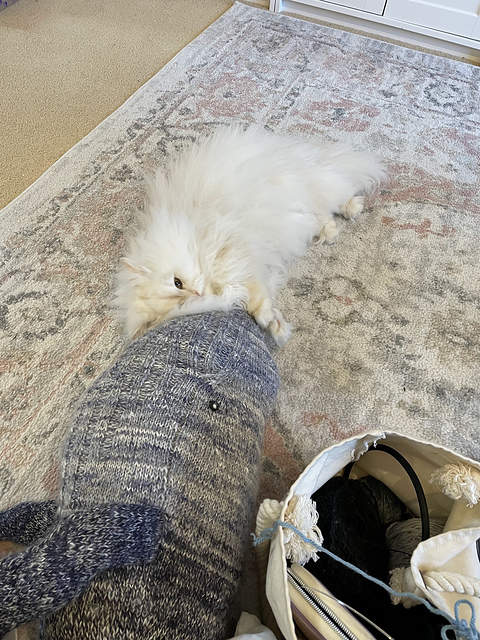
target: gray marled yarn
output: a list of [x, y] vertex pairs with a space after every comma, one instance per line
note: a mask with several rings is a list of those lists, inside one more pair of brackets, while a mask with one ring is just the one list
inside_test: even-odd
[[[213, 313], [176, 319], [153, 329], [130, 345], [114, 365], [96, 381], [79, 406], [65, 449], [62, 486], [58, 516], [49, 505], [53, 520], [48, 537], [16, 557], [15, 573], [22, 572], [21, 585], [9, 571], [8, 558], [0, 562], [0, 633], [36, 615], [46, 616], [43, 635], [51, 640], [141, 640], [193, 638], [221, 638], [225, 632], [226, 612], [238, 585], [246, 537], [255, 502], [265, 421], [273, 406], [278, 388], [278, 374], [261, 331], [246, 312], [238, 310], [227, 313]], [[4, 528], [11, 532], [12, 522], [21, 520], [13, 509], [0, 518], [0, 537]], [[41, 506], [27, 508], [22, 504], [26, 522], [40, 521], [45, 530], [44, 519], [38, 517]], [[49, 608], [36, 582], [49, 584]], [[71, 601], [71, 581], [78, 583], [78, 597]], [[98, 561], [101, 574], [92, 573], [93, 561]], [[29, 595], [27, 611], [22, 611], [26, 591]], [[92, 522], [96, 524], [97, 537], [92, 536]], [[132, 531], [139, 544], [132, 547]], [[27, 573], [35, 565], [35, 575]]]
[[[410, 566], [411, 560], [413, 553], [422, 540], [422, 522], [421, 518], [411, 518], [409, 519], [393, 523], [386, 529], [386, 546], [389, 550], [389, 570], [397, 568]], [[431, 537], [441, 534], [444, 528], [444, 522], [430, 518], [430, 535]]]

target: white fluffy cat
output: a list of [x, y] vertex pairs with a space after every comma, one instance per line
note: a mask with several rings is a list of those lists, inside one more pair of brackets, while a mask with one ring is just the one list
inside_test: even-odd
[[118, 275], [115, 304], [121, 310], [129, 336], [134, 336], [162, 320], [183, 314], [244, 305], [260, 326], [269, 330], [279, 345], [288, 339], [290, 328], [275, 305], [275, 299], [286, 277], [288, 264], [303, 254], [315, 236], [322, 242], [333, 243], [339, 231], [337, 213], [348, 219], [356, 217], [363, 208], [362, 192], [368, 191], [383, 179], [384, 173], [380, 164], [372, 157], [341, 143], [322, 143], [275, 135], [257, 128], [245, 130], [237, 126], [219, 129], [216, 133], [185, 150], [151, 181], [145, 210]]

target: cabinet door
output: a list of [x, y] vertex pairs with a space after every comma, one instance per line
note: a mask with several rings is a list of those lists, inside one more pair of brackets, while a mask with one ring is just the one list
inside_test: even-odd
[[469, 37], [475, 37], [478, 30], [480, 11], [480, 0], [436, 0], [434, 4], [425, 0], [388, 0], [384, 15], [386, 17], [458, 35]]

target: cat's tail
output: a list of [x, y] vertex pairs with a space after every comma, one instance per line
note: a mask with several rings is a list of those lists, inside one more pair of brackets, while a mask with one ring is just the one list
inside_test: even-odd
[[338, 175], [348, 181], [352, 194], [369, 192], [387, 180], [387, 170], [383, 163], [372, 153], [357, 150], [351, 146], [341, 142], [336, 142], [330, 147], [329, 151], [323, 158], [323, 162], [330, 166], [332, 171], [338, 171]]
[[369, 192], [383, 183], [387, 181], [388, 176], [386, 168], [373, 154], [362, 152], [354, 152], [357, 154], [352, 164], [348, 165], [355, 179], [358, 183], [362, 192]]

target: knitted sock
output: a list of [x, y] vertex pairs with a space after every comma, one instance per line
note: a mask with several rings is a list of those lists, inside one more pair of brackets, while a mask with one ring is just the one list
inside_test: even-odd
[[[156, 327], [130, 345], [112, 366], [96, 381], [80, 403], [68, 437], [64, 453], [59, 515], [61, 521], [73, 514], [88, 513], [102, 505], [146, 505], [159, 509], [166, 520], [152, 563], [115, 568], [96, 576], [78, 598], [46, 619], [45, 636], [51, 640], [102, 640], [216, 638], [224, 636], [226, 612], [238, 585], [251, 516], [255, 506], [265, 422], [272, 409], [278, 389], [278, 373], [265, 342], [265, 336], [246, 311], [236, 310], [178, 318]], [[103, 539], [116, 546], [109, 532], [100, 527], [91, 548], [103, 548]], [[25, 581], [15, 587], [18, 599], [24, 598]], [[25, 579], [36, 583], [26, 563]], [[40, 596], [45, 587], [41, 581], [36, 588]], [[61, 564], [65, 548], [55, 562]], [[5, 613], [0, 613], [0, 622], [5, 623]], [[78, 551], [75, 540], [69, 548]]]
[[0, 540], [7, 540], [21, 544], [27, 545], [44, 536], [55, 523], [58, 510], [58, 503], [54, 501], [49, 501], [45, 502], [33, 502], [23, 503], [14, 507], [0, 514]]
[[80, 594], [95, 575], [109, 568], [150, 561], [158, 547], [158, 540], [165, 537], [158, 509], [141, 505], [106, 505], [75, 513], [61, 521], [48, 537], [29, 547], [25, 552], [6, 557], [0, 564], [0, 637], [19, 622], [27, 621], [61, 607]]

